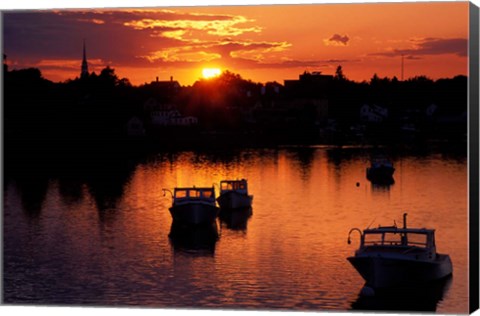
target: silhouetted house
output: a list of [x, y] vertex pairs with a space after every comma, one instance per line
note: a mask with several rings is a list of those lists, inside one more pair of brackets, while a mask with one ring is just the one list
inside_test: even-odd
[[297, 98], [292, 100], [288, 101], [286, 107], [291, 111], [297, 113], [297, 117], [302, 117], [303, 121], [306, 119], [311, 122], [317, 124], [326, 123], [328, 119], [329, 107], [328, 100], [324, 99], [306, 98]]
[[161, 103], [156, 100], [158, 99], [152, 98], [147, 99], [147, 100], [144, 104], [143, 108], [144, 112], [148, 115], [150, 115], [150, 113], [154, 111], [159, 110], [163, 107]]
[[319, 72], [312, 72], [312, 73], [305, 71], [303, 74], [299, 75], [299, 80], [284, 80], [284, 84], [285, 94], [287, 97], [294, 98], [300, 97], [301, 98], [328, 98], [328, 92], [331, 88], [333, 80], [333, 75], [324, 75]]
[[311, 125], [323, 125], [327, 122], [329, 109], [328, 94], [333, 82], [333, 75], [324, 75], [319, 72], [311, 72], [305, 72], [300, 75], [298, 80], [284, 80], [283, 94], [285, 97], [283, 101], [276, 104], [285, 103], [281, 106], [289, 110], [289, 116], [296, 117], [296, 122], [302, 126]]
[[173, 80], [173, 77], [171, 76], [169, 81], [159, 81], [159, 77], [156, 77], [156, 81], [151, 82], [151, 86], [156, 90], [164, 93], [168, 95], [172, 95], [178, 93], [181, 87], [178, 81]]
[[155, 110], [150, 113], [151, 122], [153, 126], [192, 126], [198, 124], [198, 118], [191, 116], [184, 116], [179, 113], [181, 112], [177, 110], [175, 106], [171, 105], [164, 105], [161, 109]]
[[127, 123], [127, 135], [130, 137], [141, 137], [145, 136], [146, 131], [143, 122], [140, 118], [136, 117], [132, 117]]
[[360, 109], [360, 118], [363, 122], [374, 123], [379, 123], [385, 121], [388, 117], [388, 109], [374, 104], [372, 105], [364, 104]]
[[281, 90], [283, 87], [282, 85], [276, 82], [268, 82], [268, 83], [261, 87], [261, 95], [272, 95], [279, 94]]

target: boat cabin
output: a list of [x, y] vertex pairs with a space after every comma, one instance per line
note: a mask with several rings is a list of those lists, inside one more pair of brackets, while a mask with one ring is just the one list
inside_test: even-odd
[[387, 227], [380, 227], [375, 229], [365, 229], [361, 235], [360, 246], [356, 252], [357, 255], [363, 254], [368, 255], [384, 254], [388, 253], [414, 257], [416, 259], [422, 259], [427, 260], [436, 258], [436, 253], [434, 231], [433, 229], [423, 229]]
[[224, 180], [220, 182], [220, 189], [221, 193], [224, 193], [230, 191], [234, 191], [247, 194], [248, 193], [247, 180], [243, 179], [239, 180]]
[[374, 229], [367, 229], [362, 232], [360, 249], [369, 246], [387, 246], [410, 247], [431, 248], [435, 248], [434, 229], [407, 229], [392, 227], [381, 227]]
[[389, 168], [393, 168], [393, 163], [390, 161], [384, 158], [376, 158], [378, 159], [373, 159], [371, 162], [371, 167], [374, 168], [379, 168], [384, 167]]
[[215, 192], [213, 187], [207, 188], [199, 188], [194, 187], [190, 188], [174, 188], [173, 198], [175, 203], [186, 201], [197, 200], [195, 199], [201, 200], [205, 200], [210, 201], [214, 203], [215, 201]]

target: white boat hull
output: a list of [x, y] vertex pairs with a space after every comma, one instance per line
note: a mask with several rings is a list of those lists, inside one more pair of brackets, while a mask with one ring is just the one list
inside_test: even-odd
[[214, 222], [219, 212], [219, 208], [213, 205], [199, 202], [191, 202], [189, 203], [181, 204], [172, 206], [169, 210], [174, 221], [181, 222], [194, 225], [206, 224]]
[[253, 196], [251, 195], [244, 194], [233, 191], [232, 191], [221, 194], [217, 199], [217, 201], [221, 209], [229, 209], [246, 208], [251, 207], [253, 199]]
[[405, 258], [383, 256], [379, 255], [373, 256], [356, 256], [347, 258], [350, 262], [363, 278], [368, 286], [375, 288], [382, 288], [417, 284], [422, 283], [426, 283], [444, 278], [452, 274], [452, 264], [449, 256], [438, 254], [436, 260], [418, 260], [409, 257]]

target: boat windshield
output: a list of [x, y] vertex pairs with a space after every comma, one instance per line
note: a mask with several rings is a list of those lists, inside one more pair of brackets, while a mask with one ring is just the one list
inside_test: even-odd
[[207, 199], [214, 198], [214, 193], [213, 189], [207, 188], [209, 189], [199, 189], [193, 188], [195, 189], [176, 189], [175, 192], [175, 197], [176, 199], [189, 198], [205, 198]]
[[390, 161], [384, 160], [374, 160], [376, 161], [372, 161], [371, 165], [374, 167], [392, 167], [393, 165]]
[[175, 198], [184, 198], [188, 197], [188, 190], [186, 189], [176, 189], [175, 192]]
[[428, 233], [412, 232], [386, 232], [378, 231], [376, 232], [369, 232], [364, 234], [364, 238], [363, 243], [364, 246], [374, 246], [372, 245], [381, 246], [405, 246], [409, 247], [413, 246], [420, 247], [427, 247], [429, 243]]
[[221, 189], [222, 191], [229, 190], [246, 190], [246, 182], [244, 181], [224, 181], [226, 182], [221, 182]]

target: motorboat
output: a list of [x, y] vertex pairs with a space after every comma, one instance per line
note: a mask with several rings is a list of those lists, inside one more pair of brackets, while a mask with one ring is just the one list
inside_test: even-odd
[[392, 162], [384, 158], [372, 159], [370, 167], [366, 168], [366, 176], [368, 180], [375, 184], [393, 184], [394, 182], [393, 176], [395, 169]]
[[376, 289], [400, 286], [408, 286], [436, 281], [446, 277], [452, 274], [452, 263], [449, 255], [437, 253], [435, 242], [435, 230], [423, 228], [407, 228], [406, 217], [406, 212], [403, 216], [403, 227], [389, 226], [361, 230], [353, 227], [349, 232], [348, 243], [350, 243], [350, 234], [355, 231], [360, 232], [360, 245], [353, 256], [346, 258], [366, 282], [366, 286]]
[[219, 209], [216, 205], [215, 194], [215, 190], [213, 186], [211, 187], [186, 187], [174, 188], [173, 194], [170, 190], [164, 189], [164, 195], [167, 191], [171, 193], [173, 201], [169, 210], [174, 221], [197, 225], [210, 223], [215, 221], [218, 215]]
[[220, 194], [217, 201], [221, 209], [243, 209], [250, 208], [252, 204], [253, 199], [253, 195], [248, 195], [248, 184], [246, 179], [239, 180], [222, 180], [220, 183]]

